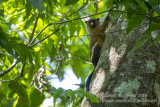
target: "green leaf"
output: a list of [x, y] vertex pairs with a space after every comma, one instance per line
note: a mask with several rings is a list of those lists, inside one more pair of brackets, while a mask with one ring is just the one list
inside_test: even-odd
[[105, 3], [105, 7], [106, 5], [107, 9], [111, 9], [113, 6], [113, 0], [106, 0]]
[[8, 100], [7, 107], [13, 107], [13, 105], [17, 98], [14, 99], [9, 101]]
[[151, 32], [156, 30], [160, 30], [160, 24], [158, 23], [151, 23], [151, 24], [148, 29], [147, 29], [145, 33], [147, 34], [151, 33]]
[[154, 41], [150, 43], [149, 46], [153, 46], [151, 45], [158, 43], [156, 42], [160, 42], [160, 37], [156, 37], [158, 38], [154, 38], [153, 40]]
[[127, 0], [127, 2], [132, 9], [135, 10], [137, 6], [136, 5], [135, 0]]
[[137, 50], [141, 47], [142, 47], [144, 43], [148, 41], [149, 38], [150, 40], [151, 36], [149, 35], [145, 35], [147, 36], [143, 36], [135, 45], [131, 51], [132, 52]]
[[[160, 3], [158, 0], [147, 0], [150, 4], [155, 5], [159, 5]], [[145, 0], [145, 2], [146, 2], [146, 1]]]
[[152, 5], [151, 5], [154, 11], [159, 12], [160, 14], [160, 10], [159, 7]]
[[66, 0], [65, 5], [66, 6], [77, 3], [79, 0]]
[[43, 0], [29, 0], [29, 1], [32, 5], [33, 7], [34, 5], [34, 8], [38, 9], [39, 12], [42, 12], [43, 10]]
[[100, 102], [99, 101], [99, 99], [94, 95], [92, 93], [86, 92], [83, 90], [78, 90], [77, 93], [81, 93], [85, 96], [91, 100], [91, 102], [96, 103]]
[[2, 8], [0, 11], [0, 16], [4, 17], [4, 10]]
[[53, 94], [54, 98], [53, 101], [55, 106], [56, 102], [56, 100], [60, 97], [61, 93], [63, 93], [64, 90], [61, 88], [58, 89], [58, 91], [57, 89], [55, 93], [55, 89]]
[[29, 18], [29, 17], [31, 14], [32, 7], [30, 3], [28, 1], [25, 6], [26, 8], [26, 16], [25, 14], [24, 19]]
[[140, 5], [142, 9], [147, 10], [147, 6], [146, 6], [144, 1], [142, 0], [136, 0], [137, 2], [138, 4], [139, 2], [139, 6]]
[[145, 17], [145, 15], [140, 15], [132, 14], [132, 16], [128, 16], [127, 19], [128, 23], [127, 32], [126, 34], [129, 34], [133, 29], [134, 31], [134, 28], [140, 25], [144, 19]]
[[153, 2], [152, 3], [145, 1], [146, 6], [148, 6], [150, 10], [151, 9], [152, 9], [157, 12], [160, 12], [159, 6], [158, 8], [156, 4], [152, 4]]
[[31, 106], [36, 107], [43, 103], [43, 102], [45, 98], [45, 96], [37, 90], [35, 89], [34, 88], [30, 94], [30, 96]]
[[4, 33], [2, 29], [0, 27], [0, 47], [5, 49], [8, 53], [14, 56], [14, 54], [11, 47], [9, 45], [7, 38], [6, 38], [8, 35]]
[[26, 107], [29, 106], [29, 101], [28, 96], [26, 90], [22, 87], [24, 86], [20, 85], [17, 81], [14, 81], [10, 82], [10, 84], [8, 86], [13, 92], [18, 94], [19, 98], [19, 103], [18, 101], [19, 105]]
[[31, 24], [32, 26], [34, 19], [35, 21], [35, 15], [31, 14], [31, 15], [25, 23], [24, 29], [28, 29], [30, 26]]

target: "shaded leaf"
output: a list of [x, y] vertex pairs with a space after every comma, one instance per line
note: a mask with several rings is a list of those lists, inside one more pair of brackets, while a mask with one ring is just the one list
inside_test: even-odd
[[31, 15], [25, 23], [24, 29], [28, 29], [30, 26], [31, 24], [32, 26], [34, 19], [35, 21], [35, 15], [31, 14]]
[[79, 0], [66, 0], [65, 5], [66, 6], [77, 3]]
[[37, 90], [35, 89], [34, 88], [30, 94], [30, 96], [31, 106], [36, 107], [43, 103], [43, 102], [45, 98], [45, 96]]
[[140, 5], [142, 9], [147, 10], [147, 6], [145, 4], [144, 0], [136, 0], [137, 2], [138, 4], [139, 2], [139, 6]]
[[34, 5], [34, 8], [38, 9], [39, 12], [42, 12], [43, 10], [43, 0], [29, 0], [29, 1], [32, 5], [33, 7]]
[[135, 45], [131, 51], [132, 52], [137, 50], [141, 47], [142, 47], [144, 43], [148, 41], [149, 37], [150, 38], [152, 37], [149, 35], [145, 35], [147, 36], [143, 36]]
[[85, 92], [84, 90], [78, 90], [77, 93], [81, 93], [85, 95], [83, 96], [85, 96], [91, 100], [91, 102], [96, 103], [100, 102], [99, 101], [99, 100], [96, 96], [89, 92]]
[[144, 19], [145, 17], [145, 15], [140, 15], [132, 14], [132, 16], [129, 16], [127, 19], [128, 23], [127, 32], [126, 34], [129, 34], [133, 29], [134, 31], [134, 28], [140, 25]]
[[132, 9], [135, 10], [137, 6], [136, 7], [136, 3], [135, 0], [127, 0], [127, 2]]
[[151, 33], [151, 32], [156, 30], [160, 30], [160, 24], [158, 23], [151, 23], [151, 24], [148, 28], [145, 33], [147, 34]]
[[105, 4], [108, 10], [109, 9], [113, 7], [113, 0], [106, 0], [105, 3]]
[[158, 38], [154, 38], [153, 41], [148, 45], [151, 46], [152, 46], [152, 45], [157, 43], [158, 41], [160, 44], [160, 37], [156, 37]]
[[29, 18], [29, 17], [31, 14], [32, 7], [30, 3], [28, 1], [25, 6], [26, 8], [26, 16], [25, 14], [24, 19]]
[[14, 81], [10, 82], [10, 84], [8, 86], [13, 92], [18, 94], [19, 98], [19, 100], [22, 100], [17, 103], [21, 104], [21, 106], [25, 106], [23, 107], [29, 106], [29, 101], [28, 96], [26, 90], [22, 87], [24, 86], [20, 85], [17, 81]]

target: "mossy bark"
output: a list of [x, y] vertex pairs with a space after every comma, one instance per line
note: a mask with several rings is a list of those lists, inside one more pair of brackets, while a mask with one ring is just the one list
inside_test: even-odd
[[[112, 25], [107, 32], [107, 36], [103, 45], [101, 56], [92, 78], [90, 92], [97, 96], [100, 100], [100, 103], [93, 103], [88, 100], [90, 99], [84, 99], [82, 103], [81, 107], [158, 107], [160, 104], [160, 50], [157, 45], [148, 46], [152, 41], [149, 34], [145, 33], [149, 25], [149, 20], [144, 20], [141, 26], [136, 28], [128, 35], [126, 35], [127, 22], [124, 20], [121, 21], [112, 23]], [[135, 45], [140, 39], [143, 44], [138, 46], [134, 48]], [[133, 50], [137, 48], [140, 47], [138, 50]], [[144, 39], [148, 37], [150, 39]], [[151, 35], [154, 36], [156, 35]]]

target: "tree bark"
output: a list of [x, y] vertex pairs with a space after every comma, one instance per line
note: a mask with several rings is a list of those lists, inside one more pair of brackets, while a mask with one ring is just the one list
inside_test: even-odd
[[[106, 32], [107, 34], [105, 41], [103, 45], [101, 56], [98, 63], [92, 78], [90, 88], [91, 86], [90, 92], [98, 97], [100, 101], [99, 103], [93, 103], [86, 98], [84, 98], [81, 107], [158, 107], [160, 104], [160, 50], [157, 45], [147, 46], [151, 43], [151, 39], [145, 42], [139, 49], [135, 51], [131, 51], [137, 42], [140, 38], [150, 36], [145, 33], [149, 25], [149, 20], [144, 20], [141, 26], [136, 28], [128, 35], [126, 35], [127, 22], [125, 20], [121, 21], [112, 24], [111, 29]], [[152, 32], [153, 36], [156, 36], [153, 34]]]

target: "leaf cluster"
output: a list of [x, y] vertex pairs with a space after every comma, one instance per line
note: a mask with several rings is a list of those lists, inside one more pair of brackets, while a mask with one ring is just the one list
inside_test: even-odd
[[[92, 71], [93, 67], [91, 64], [89, 57], [89, 37], [86, 31], [84, 21], [90, 16], [93, 18], [102, 17], [102, 13], [111, 12], [111, 16], [112, 20], [117, 20], [121, 16], [128, 21], [128, 25], [126, 31], [126, 35], [133, 31], [135, 27], [141, 26], [143, 20], [148, 19], [150, 20], [150, 24], [146, 32], [149, 36], [144, 37], [139, 40], [135, 46], [133, 50], [139, 49], [143, 44], [151, 38], [151, 34], [152, 32], [160, 29], [159, 21], [160, 17], [160, 2], [156, 0], [101, 0], [97, 5], [95, 10], [94, 4], [94, 0], [91, 1], [87, 0], [20, 0], [22, 1], [14, 0], [0, 0], [0, 76], [1, 80], [0, 85], [0, 106], [22, 106], [26, 107], [33, 106], [37, 106], [41, 105], [49, 93], [49, 97], [53, 96], [54, 104], [61, 106], [67, 105], [76, 106], [80, 105], [82, 98], [85, 96], [90, 99], [94, 102], [99, 102], [96, 98], [80, 89], [75, 91], [71, 90], [65, 90], [61, 88], [56, 89], [55, 87], [50, 85], [47, 76], [54, 74], [61, 80], [63, 79], [64, 73], [67, 68], [72, 68], [73, 72], [75, 73], [76, 77], [81, 79], [81, 82], [84, 86], [85, 79]], [[160, 37], [155, 37], [152, 44], [159, 43]]]

